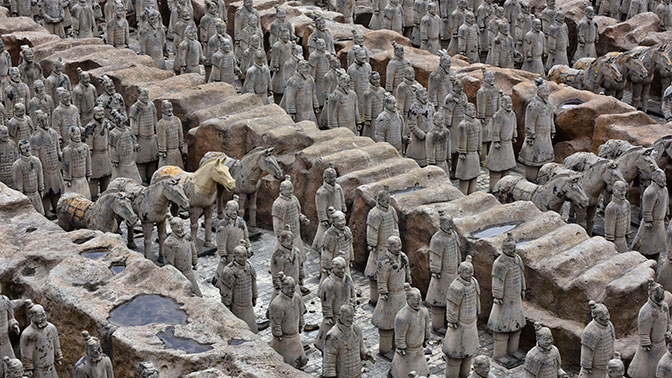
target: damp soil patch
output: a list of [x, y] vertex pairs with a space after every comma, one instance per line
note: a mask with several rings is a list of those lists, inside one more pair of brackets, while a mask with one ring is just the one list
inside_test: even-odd
[[514, 223], [510, 223], [506, 224], [494, 226], [478, 231], [474, 232], [470, 235], [472, 238], [479, 239], [485, 239], [494, 237], [503, 234], [512, 230], [520, 224]]
[[164, 324], [182, 325], [187, 324], [187, 314], [184, 310], [180, 309], [181, 304], [171, 298], [159, 295], [151, 294], [142, 294], [114, 308], [110, 313], [109, 321], [118, 326], [142, 326], [155, 323]]
[[188, 354], [194, 354], [206, 352], [213, 349], [212, 346], [206, 344], [202, 344], [190, 338], [176, 336], [174, 327], [169, 327], [164, 331], [157, 333], [157, 337], [162, 341], [166, 349], [175, 349], [180, 350]]

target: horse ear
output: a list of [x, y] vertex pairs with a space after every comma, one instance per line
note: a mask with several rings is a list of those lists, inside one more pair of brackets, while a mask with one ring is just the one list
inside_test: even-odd
[[579, 176], [574, 176], [570, 178], [570, 182], [575, 183], [579, 181]]
[[275, 148], [273, 147], [269, 148], [265, 151], [265, 153], [266, 155], [270, 155], [274, 152]]

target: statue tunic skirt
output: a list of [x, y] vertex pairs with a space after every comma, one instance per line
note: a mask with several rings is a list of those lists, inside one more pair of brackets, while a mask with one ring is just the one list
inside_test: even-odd
[[156, 135], [144, 136], [137, 136], [137, 142], [140, 147], [139, 151], [136, 152], [136, 162], [140, 164], [145, 163], [153, 162], [158, 160], [158, 148], [157, 139]]
[[474, 356], [479, 345], [478, 332], [476, 321], [476, 319], [469, 322], [458, 321], [457, 328], [447, 327], [442, 349], [443, 353], [450, 358], [464, 358]]
[[480, 162], [479, 153], [476, 151], [470, 151], [465, 154], [465, 159], [458, 159], [455, 176], [456, 177], [461, 180], [470, 180], [478, 177], [480, 173]]

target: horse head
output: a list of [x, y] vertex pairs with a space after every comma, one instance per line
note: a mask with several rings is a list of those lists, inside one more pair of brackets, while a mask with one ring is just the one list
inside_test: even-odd
[[126, 224], [134, 224], [137, 222], [138, 218], [132, 207], [132, 202], [130, 197], [123, 191], [113, 192], [114, 200], [111, 204], [112, 209], [115, 214], [125, 220]]
[[211, 177], [214, 181], [223, 186], [226, 191], [231, 193], [235, 190], [236, 186], [236, 182], [225, 163], [226, 157], [223, 156], [213, 159], [212, 164], [212, 168], [210, 172]]
[[664, 43], [657, 48], [654, 48], [653, 55], [653, 60], [659, 69], [660, 76], [667, 77], [672, 75], [672, 59], [669, 54], [666, 48], [667, 47]]
[[658, 166], [655, 159], [656, 155], [654, 148], [650, 147], [642, 150], [642, 152], [638, 154], [635, 163], [639, 172], [642, 177], [646, 179], [650, 178], [653, 172], [658, 169]]
[[258, 161], [258, 165], [261, 170], [272, 174], [276, 180], [284, 180], [284, 175], [282, 170], [273, 154], [275, 148], [269, 148], [264, 150]]
[[623, 54], [626, 60], [626, 66], [629, 72], [629, 76], [631, 80], [636, 78], [638, 82], [639, 81], [643, 80], [650, 74], [643, 62], [639, 59], [635, 59], [629, 55]]
[[615, 83], [621, 83], [623, 80], [623, 76], [617, 66], [614, 62], [606, 62], [602, 65], [601, 70], [602, 73], [606, 79]]
[[580, 208], [584, 208], [588, 206], [589, 202], [589, 198], [583, 189], [579, 181], [581, 175], [573, 175], [568, 178], [564, 186], [563, 191], [567, 199], [569, 199], [573, 203]]
[[609, 161], [606, 169], [603, 173], [601, 177], [608, 191], [611, 192], [614, 184], [619, 181], [627, 182], [622, 174], [618, 169], [618, 164], [614, 161]]
[[190, 204], [189, 200], [187, 196], [184, 191], [182, 186], [177, 179], [173, 178], [168, 178], [170, 179], [160, 181], [161, 184], [164, 185], [164, 189], [163, 193], [166, 198], [177, 205], [181, 208], [185, 209], [189, 208]]

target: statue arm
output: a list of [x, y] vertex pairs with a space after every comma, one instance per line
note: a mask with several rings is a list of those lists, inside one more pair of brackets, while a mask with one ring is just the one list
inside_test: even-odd
[[430, 165], [435, 165], [436, 163], [435, 150], [436, 152], [434, 145], [434, 135], [433, 133], [429, 133], [427, 134], [426, 135], [425, 142], [426, 154], [427, 164]]
[[417, 121], [418, 116], [414, 113], [408, 120], [408, 125], [410, 130], [418, 140], [424, 140], [426, 135], [424, 131], [418, 126]]
[[284, 310], [281, 306], [276, 304], [275, 298], [271, 305], [269, 311], [269, 315], [271, 322], [271, 332], [274, 337], [283, 337], [282, 326], [282, 322], [284, 315]]
[[233, 296], [233, 291], [230, 283], [231, 279], [227, 278], [228, 272], [224, 272], [218, 277], [216, 285], [219, 290], [222, 303], [227, 307], [232, 304]]
[[332, 93], [328, 98], [329, 107], [328, 112], [328, 128], [332, 129], [338, 127], [338, 102], [335, 93]]
[[375, 136], [375, 141], [380, 142], [384, 142], [386, 138], [386, 129], [382, 121], [381, 114], [376, 119], [373, 124]]
[[286, 98], [285, 104], [287, 113], [292, 114], [296, 114], [297, 110], [296, 103], [296, 96], [297, 92], [296, 87], [291, 79], [285, 89], [285, 100]]
[[389, 93], [393, 92], [394, 88], [394, 79], [396, 71], [396, 64], [392, 65], [388, 64], [386, 72], [386, 82], [385, 87], [386, 91], [391, 92]]
[[462, 154], [466, 154], [467, 152], [467, 136], [466, 127], [464, 122], [460, 122], [457, 129], [458, 137], [458, 153]]
[[605, 210], [604, 221], [604, 229], [605, 239], [609, 241], [614, 241], [615, 237], [615, 231], [616, 225], [615, 218], [617, 215], [615, 211], [613, 206], [608, 206]]
[[482, 121], [485, 117], [485, 111], [487, 99], [487, 95], [485, 91], [482, 88], [477, 91], [477, 102], [476, 106], [477, 110], [477, 118]]
[[253, 304], [256, 304], [256, 301], [258, 297], [258, 293], [257, 278], [256, 271], [252, 265], [250, 265], [251, 278], [252, 294]]
[[587, 369], [592, 369], [593, 367], [593, 357], [594, 353], [593, 349], [587, 346], [582, 343], [581, 347], [581, 351], [580, 364], [582, 368]]
[[379, 222], [375, 219], [371, 219], [374, 217], [367, 216], [367, 245], [372, 247], [376, 247], [378, 243], [378, 238]]
[[656, 196], [654, 192], [650, 190], [645, 190], [643, 195], [641, 207], [642, 215], [642, 220], [645, 222], [653, 222], [653, 213], [654, 207], [656, 200]]
[[322, 248], [322, 252], [320, 256], [320, 264], [321, 270], [324, 274], [328, 274], [332, 268], [332, 261], [334, 257], [335, 241], [332, 237], [329, 237], [324, 239]]
[[324, 318], [334, 318], [333, 310], [334, 300], [335, 300], [334, 295], [335, 290], [328, 290], [331, 288], [324, 288], [327, 290], [322, 290], [320, 301], [321, 299], [322, 314]]
[[337, 343], [340, 342], [332, 336], [327, 335], [327, 337], [325, 341], [323, 359], [322, 376], [326, 378], [334, 378], [338, 376], [337, 367], [337, 361], [339, 358], [338, 354], [338, 350]]
[[54, 347], [54, 354], [55, 360], [57, 365], [59, 365], [63, 358], [63, 354], [61, 348], [59, 337], [56, 328], [52, 325], [51, 325], [53, 333], [52, 334], [52, 340]]
[[502, 299], [504, 295], [504, 280], [494, 275], [492, 275], [492, 297], [495, 299]]
[[464, 55], [466, 52], [466, 29], [461, 27], [458, 30], [458, 49], [459, 53]]
[[189, 242], [191, 254], [191, 263], [193, 268], [195, 269], [198, 262], [198, 257], [195, 243], [193, 240]]
[[24, 331], [20, 338], [20, 347], [21, 361], [25, 370], [28, 371], [33, 371], [33, 359], [34, 355], [35, 347], [33, 339], [34, 339], [33, 335], [29, 335]]
[[394, 320], [394, 336], [395, 340], [396, 348], [404, 350], [407, 349], [407, 344], [406, 340], [407, 334], [409, 327], [409, 323], [404, 317], [397, 313]]
[[86, 173], [85, 175], [88, 181], [90, 178], [92, 174], [92, 170], [91, 153], [89, 149], [87, 149], [86, 154]]
[[653, 326], [653, 317], [649, 314], [644, 314], [644, 317], [641, 310], [637, 320], [638, 328], [639, 345], [642, 347], [650, 347], [652, 343], [651, 340], [651, 333]]
[[[457, 323], [459, 319], [459, 315], [460, 305], [461, 300], [460, 298], [460, 302], [454, 302], [450, 300], [447, 301], [446, 314], [446, 319], [447, 323], [451, 324], [455, 324]], [[451, 290], [449, 287], [449, 291]]]
[[536, 109], [529, 103], [526, 110], [525, 119], [525, 128], [526, 136], [530, 137], [530, 138], [534, 139], [536, 130], [536, 126], [538, 109]]
[[164, 153], [167, 151], [166, 142], [166, 121], [162, 119], [162, 120], [156, 123], [156, 132], [158, 152], [160, 153]]
[[389, 276], [389, 269], [386, 269], [383, 262], [379, 262], [377, 269], [377, 284], [380, 295], [387, 295], [389, 292], [387, 283]]
[[72, 148], [69, 146], [64, 150], [63, 157], [63, 176], [65, 181], [71, 181], [72, 178], [71, 175], [70, 167], [71, 163], [71, 152]]

